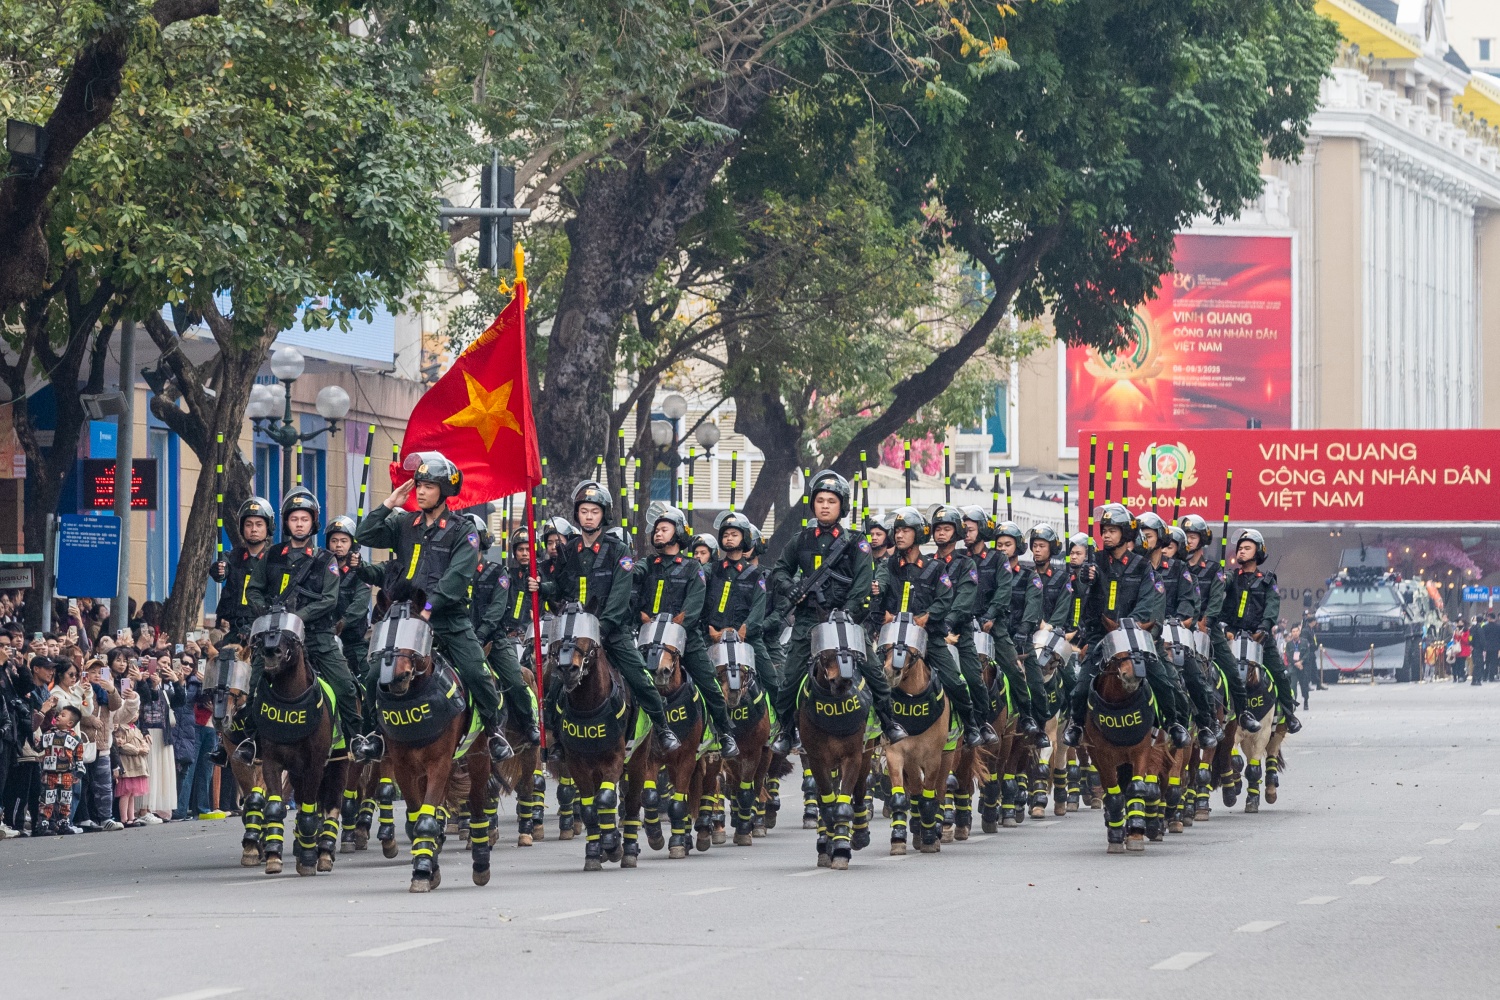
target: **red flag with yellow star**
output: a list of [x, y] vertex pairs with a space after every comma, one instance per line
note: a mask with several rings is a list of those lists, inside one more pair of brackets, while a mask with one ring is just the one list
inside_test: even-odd
[[[448, 503], [455, 508], [471, 506], [533, 489], [541, 480], [540, 454], [530, 397], [525, 341], [526, 280], [519, 270], [514, 297], [488, 329], [461, 353], [450, 369], [423, 395], [410, 416], [402, 446], [402, 457], [421, 451], [440, 451], [463, 471], [464, 479], [460, 493]], [[391, 477], [393, 488], [410, 478], [411, 474], [392, 462]]]

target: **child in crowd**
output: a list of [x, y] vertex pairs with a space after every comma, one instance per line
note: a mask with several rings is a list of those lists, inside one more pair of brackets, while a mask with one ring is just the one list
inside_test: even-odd
[[84, 741], [78, 729], [83, 713], [75, 699], [60, 696], [41, 741], [41, 772], [42, 784], [41, 811], [41, 834], [70, 834], [74, 829], [70, 823], [75, 772], [81, 762]]

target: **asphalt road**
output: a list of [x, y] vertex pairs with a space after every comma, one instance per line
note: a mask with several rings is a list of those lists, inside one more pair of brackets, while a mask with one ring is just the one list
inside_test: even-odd
[[582, 872], [582, 840], [513, 848], [513, 825], [493, 857], [494, 879], [483, 889], [470, 883], [466, 856], [449, 853], [442, 887], [426, 896], [407, 893], [409, 858], [385, 861], [377, 850], [341, 856], [331, 876], [270, 876], [237, 867], [239, 821], [179, 823], [118, 833], [0, 842], [0, 981], [7, 996], [89, 996], [125, 1000], [194, 1000], [237, 995], [591, 998], [763, 994], [825, 997], [1024, 994], [1051, 998], [1244, 997], [1494, 997], [1500, 994], [1500, 686], [1346, 685], [1315, 695], [1302, 735], [1290, 739], [1280, 801], [1253, 816], [1215, 806], [1213, 818], [1138, 855], [1106, 855], [1102, 813], [1082, 812], [947, 846], [940, 854], [887, 859], [887, 823], [876, 818], [873, 843], [842, 873], [814, 868], [813, 834], [784, 825], [748, 848], [724, 846], [679, 862], [647, 851], [637, 871]]

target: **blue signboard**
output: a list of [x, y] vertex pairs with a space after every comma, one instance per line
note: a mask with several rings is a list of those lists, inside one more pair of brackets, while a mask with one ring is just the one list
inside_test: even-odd
[[1464, 586], [1462, 592], [1462, 598], [1465, 603], [1482, 603], [1490, 601], [1492, 597], [1492, 591], [1490, 587], [1484, 586]]
[[119, 520], [111, 516], [60, 515], [58, 529], [57, 594], [64, 597], [113, 598], [117, 592], [120, 533]]

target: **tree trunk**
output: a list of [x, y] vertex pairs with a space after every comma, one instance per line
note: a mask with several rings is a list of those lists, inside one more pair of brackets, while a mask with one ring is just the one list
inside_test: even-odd
[[[577, 483], [592, 476], [594, 458], [612, 447], [608, 435], [615, 364], [614, 351], [621, 319], [640, 301], [645, 285], [677, 243], [680, 228], [702, 210], [709, 187], [737, 141], [690, 144], [653, 166], [646, 134], [617, 161], [598, 162], [585, 170], [577, 212], [565, 227], [570, 243], [569, 261], [550, 338], [543, 389], [538, 399], [538, 424], [543, 452], [549, 457], [549, 496], [566, 499]], [[712, 97], [718, 106], [712, 120], [740, 132], [765, 101], [768, 71], [727, 81]]]
[[788, 419], [785, 406], [779, 392], [773, 387], [748, 387], [735, 394], [736, 408], [735, 427], [763, 452], [763, 463], [753, 488], [744, 502], [744, 513], [757, 526], [763, 525], [768, 514], [780, 500], [785, 501], [792, 480], [802, 464], [802, 430]]

